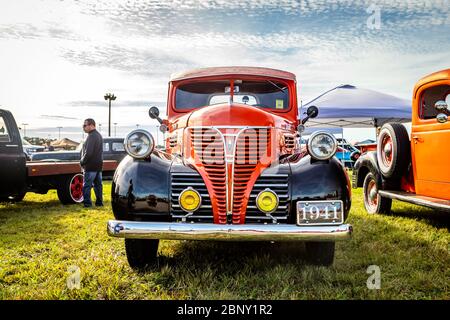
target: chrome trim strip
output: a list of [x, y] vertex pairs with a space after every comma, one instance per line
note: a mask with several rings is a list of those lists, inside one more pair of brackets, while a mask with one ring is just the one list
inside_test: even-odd
[[230, 241], [331, 241], [348, 239], [351, 235], [352, 231], [352, 225], [346, 224], [335, 226], [298, 226], [290, 224], [237, 224], [233, 225], [227, 224], [196, 223], [162, 222], [137, 222], [110, 220], [107, 224], [107, 231], [110, 236], [122, 238], [147, 239], [188, 240], [207, 240]]

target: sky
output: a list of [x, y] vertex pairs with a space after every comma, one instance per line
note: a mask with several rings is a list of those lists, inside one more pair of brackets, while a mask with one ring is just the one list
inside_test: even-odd
[[[107, 133], [107, 104], [103, 97], [106, 92], [113, 92], [118, 98], [113, 103], [112, 122], [116, 124], [116, 134], [121, 137], [137, 126], [148, 129], [156, 135], [156, 122], [148, 117], [148, 108], [153, 104], [165, 110], [168, 78], [173, 73], [200, 67], [238, 65], [269, 67], [290, 71], [297, 75], [299, 100], [307, 102], [327, 90], [341, 84], [350, 84], [386, 93], [410, 100], [415, 82], [426, 74], [450, 67], [450, 0], [432, 1], [287, 1], [280, 0], [152, 1], [147, 0], [121, 1], [0, 0], [0, 108], [12, 111], [19, 126], [25, 127], [27, 136], [58, 138], [58, 127], [62, 127], [60, 136], [79, 140], [83, 138], [81, 127], [83, 118], [92, 117], [100, 124], [102, 133]], [[349, 140], [360, 140], [374, 136], [374, 129], [348, 129], [343, 132]]]

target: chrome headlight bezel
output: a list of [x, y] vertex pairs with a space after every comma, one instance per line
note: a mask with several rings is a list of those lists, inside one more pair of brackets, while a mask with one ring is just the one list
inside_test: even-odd
[[[327, 160], [333, 157], [335, 154], [337, 150], [338, 144], [336, 138], [331, 134], [325, 131], [317, 131], [312, 134], [308, 140], [307, 146], [307, 150], [311, 157], [317, 160]], [[324, 135], [329, 137], [331, 140], [333, 144], [331, 150], [331, 152], [325, 156], [318, 155], [314, 153], [312, 146], [313, 141], [320, 135]]]
[[[127, 153], [127, 154], [136, 159], [144, 159], [148, 157], [152, 152], [153, 151], [155, 146], [155, 142], [153, 136], [148, 131], [141, 129], [137, 129], [132, 131], [126, 136], [126, 137], [124, 141], [124, 146]], [[135, 153], [131, 150], [131, 146], [128, 144], [131, 142], [130, 140], [134, 134], [139, 134], [143, 135], [147, 137], [149, 142], [147, 146], [148, 146], [148, 148], [144, 153], [140, 154]]]

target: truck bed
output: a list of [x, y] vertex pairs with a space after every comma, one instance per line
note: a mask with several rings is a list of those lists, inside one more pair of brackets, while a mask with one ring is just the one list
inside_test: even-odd
[[[42, 161], [31, 161], [26, 163], [27, 171], [29, 177], [44, 176], [71, 174], [81, 172], [81, 168], [78, 161], [53, 161], [55, 162], [50, 161], [46, 162]], [[118, 165], [117, 161], [111, 160], [105, 160], [103, 163], [103, 172], [108, 171], [114, 171]]]

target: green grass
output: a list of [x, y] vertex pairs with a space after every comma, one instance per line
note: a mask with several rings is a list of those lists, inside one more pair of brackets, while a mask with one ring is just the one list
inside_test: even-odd
[[[18, 204], [0, 204], [0, 299], [367, 299], [450, 299], [450, 252], [449, 217], [442, 213], [395, 201], [392, 215], [368, 215], [363, 208], [361, 190], [354, 190], [352, 210], [348, 221], [354, 226], [353, 240], [337, 243], [335, 263], [329, 268], [305, 265], [302, 244], [230, 243], [183, 241], [160, 241], [159, 267], [144, 273], [138, 273], [130, 269], [127, 263], [122, 239], [109, 238], [106, 233], [106, 221], [112, 217], [109, 201], [110, 183], [105, 183], [106, 206], [101, 209], [85, 209], [79, 206], [61, 206], [54, 191], [46, 195], [28, 194], [23, 202]], [[369, 290], [365, 284], [369, 275], [365, 272], [370, 264], [381, 267], [381, 290]], [[65, 282], [71, 274], [68, 269], [71, 265], [79, 267], [81, 274], [80, 289], [69, 290]]]

